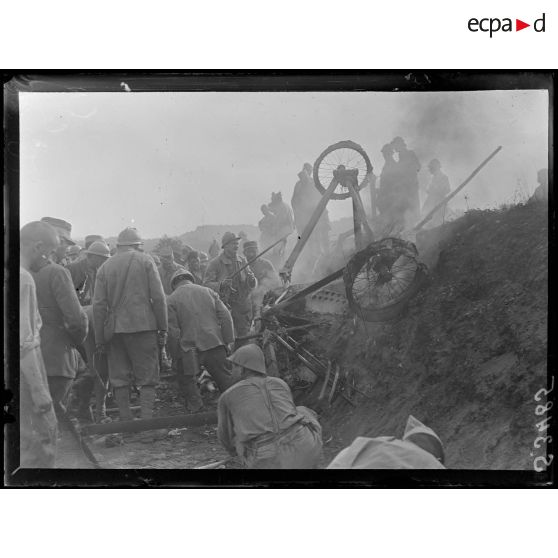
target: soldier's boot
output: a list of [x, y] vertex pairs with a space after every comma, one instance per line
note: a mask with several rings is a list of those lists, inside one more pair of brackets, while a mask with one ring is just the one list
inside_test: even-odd
[[93, 378], [89, 376], [81, 376], [74, 384], [74, 389], [77, 396], [78, 407], [77, 410], [77, 417], [80, 421], [89, 422], [93, 422], [93, 418], [91, 410], [91, 397], [93, 390]]
[[[149, 419], [153, 418], [153, 413], [156, 396], [156, 390], [154, 386], [141, 386], [140, 397], [141, 419]], [[138, 440], [144, 443], [151, 443], [159, 439], [166, 437], [167, 433], [167, 429], [160, 429], [156, 430], [144, 431]]]
[[[118, 408], [119, 414], [119, 421], [129, 421], [133, 420], [133, 417], [130, 405], [130, 397], [129, 386], [117, 387], [113, 388], [113, 398]], [[124, 434], [118, 433], [109, 435], [106, 442], [108, 448], [109, 447], [116, 446], [124, 443], [124, 439], [129, 439], [131, 435], [129, 434]]]
[[127, 387], [120, 387], [114, 388], [114, 398], [116, 402], [119, 412], [119, 421], [129, 421], [133, 419], [130, 404], [129, 388]]
[[100, 380], [95, 381], [95, 421], [99, 423], [110, 422], [110, 418], [106, 415], [106, 386], [102, 384]]
[[182, 384], [182, 389], [185, 401], [186, 410], [190, 413], [194, 413], [203, 412], [205, 409], [203, 401], [196, 380], [193, 376], [185, 375], [184, 374]]

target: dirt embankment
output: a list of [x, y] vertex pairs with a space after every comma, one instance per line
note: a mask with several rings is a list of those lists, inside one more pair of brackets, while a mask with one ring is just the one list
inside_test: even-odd
[[408, 415], [412, 414], [434, 429], [445, 443], [448, 467], [466, 469], [532, 469], [533, 442], [537, 435], [534, 395], [546, 382], [548, 265], [547, 260], [548, 237], [546, 205], [529, 204], [495, 211], [471, 211], [458, 220], [423, 234], [417, 241], [421, 258], [429, 264], [430, 273], [427, 287], [412, 300], [405, 314], [395, 323], [381, 325], [338, 319], [328, 329], [313, 333], [310, 341], [315, 348], [354, 372], [358, 387], [369, 395], [356, 395], [357, 407], [353, 407], [338, 397], [322, 419], [326, 430], [333, 438], [329, 445], [329, 453], [346, 446], [358, 435], [401, 435]]

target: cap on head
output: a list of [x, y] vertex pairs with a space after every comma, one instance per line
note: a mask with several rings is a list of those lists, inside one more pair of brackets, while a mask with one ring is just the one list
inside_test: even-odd
[[428, 168], [431, 169], [439, 169], [441, 168], [441, 164], [439, 160], [440, 159], [434, 158], [428, 164]]
[[144, 244], [136, 228], [129, 227], [120, 232], [117, 239], [117, 246], [131, 246]]
[[303, 166], [303, 169], [307, 171], [312, 172], [312, 165], [310, 163], [306, 162]]
[[411, 415], [409, 415], [403, 436], [403, 440], [409, 441], [414, 443], [437, 458], [443, 463], [445, 458], [443, 444], [439, 437], [435, 433], [432, 429], [426, 426], [417, 419]]
[[246, 251], [246, 249], [253, 248], [258, 249], [258, 244], [257, 242], [252, 240], [248, 240], [243, 243], [243, 250]]
[[105, 242], [101, 241], [94, 241], [85, 252], [86, 254], [90, 255], [94, 255], [106, 258], [110, 258], [110, 250], [108, 246]]
[[228, 231], [223, 234], [223, 235], [221, 243], [221, 247], [223, 248], [227, 245], [231, 243], [231, 242], [238, 241], [242, 238], [241, 237], [236, 235], [233, 233], [229, 231]]
[[171, 279], [171, 288], [174, 289], [180, 280], [188, 280], [192, 282], [195, 282], [193, 275], [188, 271], [183, 269], [178, 269], [173, 275]]
[[70, 246], [67, 251], [68, 256], [76, 256], [80, 254], [81, 248], [79, 245], [75, 244], [75, 245]]
[[104, 239], [101, 235], [93, 234], [85, 236], [85, 248], [87, 249], [93, 242], [98, 241], [104, 241]]
[[44, 217], [40, 220], [50, 225], [55, 228], [60, 238], [64, 240], [69, 244], [74, 245], [75, 243], [71, 238], [71, 232], [72, 228], [70, 223], [61, 219], [50, 217]]
[[253, 344], [249, 344], [241, 347], [234, 352], [228, 359], [231, 362], [238, 365], [261, 374], [267, 375], [265, 363], [265, 358], [262, 349], [257, 345]]

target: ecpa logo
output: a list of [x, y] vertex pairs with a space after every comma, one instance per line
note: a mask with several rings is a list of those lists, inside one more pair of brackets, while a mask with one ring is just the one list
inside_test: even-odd
[[[519, 19], [515, 18], [515, 30], [513, 27], [512, 18], [480, 18], [482, 19], [472, 18], [468, 20], [468, 29], [472, 32], [488, 32], [491, 39], [495, 32], [507, 32], [520, 31], [529, 27], [532, 25]], [[542, 16], [534, 21], [532, 27], [535, 32], [545, 32], [545, 12]]]

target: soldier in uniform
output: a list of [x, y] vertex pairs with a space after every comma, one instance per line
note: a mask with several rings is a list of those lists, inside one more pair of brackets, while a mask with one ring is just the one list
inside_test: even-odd
[[197, 250], [193, 250], [188, 253], [186, 260], [187, 268], [193, 276], [195, 284], [199, 285], [203, 285], [203, 278], [204, 274], [201, 268], [200, 254]]
[[[77, 360], [73, 349], [84, 342], [88, 329], [87, 317], [79, 302], [69, 271], [61, 265], [50, 260], [42, 259], [34, 270], [33, 277], [35, 281], [40, 314], [42, 319], [41, 340], [41, 349], [47, 373], [50, 392], [56, 409], [64, 409], [64, 402], [77, 371]], [[73, 242], [70, 237], [71, 226], [64, 221], [51, 218], [43, 218], [42, 221], [53, 225], [59, 235], [60, 245], [70, 246]], [[55, 253], [55, 258], [60, 259], [61, 253], [58, 248]]]
[[191, 272], [184, 270], [178, 270], [172, 280], [174, 291], [167, 299], [169, 318], [169, 345], [174, 364], [176, 363], [177, 374], [185, 397], [187, 409], [191, 412], [198, 412], [202, 410], [203, 404], [196, 382], [196, 376], [200, 371], [200, 366], [204, 366], [223, 392], [231, 385], [232, 381], [226, 366], [226, 354], [234, 342], [234, 330], [231, 314], [219, 297], [212, 289], [194, 283], [194, 278]]
[[171, 246], [164, 246], [159, 251], [159, 257], [161, 264], [158, 268], [159, 273], [165, 294], [168, 295], [172, 293], [171, 280], [174, 273], [180, 269], [184, 269], [182, 266], [175, 262], [173, 251]]
[[102, 264], [110, 257], [110, 251], [107, 245], [102, 241], [95, 241], [83, 252], [85, 257], [76, 261], [71, 262], [66, 266], [69, 271], [80, 301], [82, 305], [90, 305], [93, 297], [97, 271]]
[[244, 467], [251, 469], [293, 469], [316, 468], [321, 455], [322, 445], [321, 427], [313, 411], [305, 407], [295, 405], [290, 388], [282, 379], [268, 376], [266, 371], [264, 354], [258, 345], [250, 344], [237, 349], [229, 358], [233, 366], [233, 381], [238, 380], [220, 396], [218, 404], [218, 438], [226, 450], [233, 456], [238, 456]]
[[80, 301], [88, 317], [88, 334], [83, 346], [79, 350], [82, 357], [86, 362], [87, 366], [84, 374], [79, 375], [75, 382], [74, 389], [78, 399], [78, 418], [88, 421], [92, 419], [90, 407], [91, 395], [95, 390], [96, 401], [95, 414], [98, 421], [104, 420], [106, 416], [105, 411], [106, 383], [108, 379], [106, 367], [99, 369], [95, 368], [95, 362], [93, 357], [95, 350], [95, 343], [92, 310], [91, 306], [93, 297], [97, 271], [100, 267], [110, 256], [110, 249], [103, 240], [94, 240], [83, 253], [83, 258], [68, 264], [67, 268], [70, 273]]
[[530, 199], [532, 201], [537, 201], [548, 202], [548, 171], [545, 167], [537, 172], [537, 179], [538, 185]]
[[[427, 196], [422, 209], [422, 217], [424, 217], [446, 197], [450, 192], [450, 185], [448, 177], [441, 169], [441, 162], [437, 159], [433, 159], [428, 163], [428, 168], [432, 176], [430, 184], [427, 191]], [[428, 225], [430, 227], [435, 227], [442, 224], [445, 216], [447, 205], [445, 203], [432, 217]]]
[[20, 392], [19, 404], [20, 410], [20, 468], [52, 468], [55, 462], [57, 422], [48, 385], [46, 369], [42, 358], [40, 332], [42, 324], [37, 301], [35, 284], [29, 271], [39, 267], [41, 261], [46, 261], [49, 256], [57, 247], [59, 243], [57, 233], [50, 225], [39, 222], [32, 222], [22, 228], [20, 234]]
[[97, 241], [101, 241], [106, 244], [106, 242], [103, 237], [103, 236], [95, 234], [91, 234], [93, 235], [87, 235], [84, 240], [85, 244], [85, 249], [88, 249], [91, 245], [92, 243]]
[[[281, 285], [281, 282], [279, 276], [271, 261], [263, 257], [259, 257], [249, 265], [258, 282], [258, 287], [264, 287], [268, 289]], [[258, 243], [255, 241], [246, 241], [243, 245], [243, 252], [247, 261], [251, 261], [258, 255], [259, 251]]]
[[257, 286], [257, 281], [251, 269], [247, 267], [233, 278], [235, 273], [246, 264], [246, 260], [237, 254], [239, 246], [239, 238], [233, 232], [226, 232], [222, 238], [222, 253], [217, 257], [209, 262], [204, 279], [205, 285], [216, 291], [230, 308], [234, 324], [236, 337], [248, 336], [252, 320], [252, 305], [250, 295], [251, 291]]
[[66, 256], [68, 249], [76, 244], [71, 238], [71, 224], [64, 220], [51, 217], [44, 217], [40, 220], [52, 226], [57, 230], [59, 241], [59, 245], [53, 254], [51, 255], [50, 260], [61, 265], [66, 265], [68, 262]]
[[[159, 378], [159, 350], [165, 346], [168, 322], [166, 301], [161, 280], [152, 258], [139, 249], [143, 242], [135, 228], [127, 228], [120, 233], [117, 240], [117, 253], [98, 270], [93, 301], [93, 319], [95, 331], [96, 351], [107, 353], [110, 382], [114, 389], [114, 394], [121, 420], [132, 420], [129, 397], [129, 389], [132, 382], [140, 389], [141, 418], [152, 418], [156, 393], [155, 388]], [[153, 436], [146, 435], [141, 441], [152, 442]]]
[[409, 415], [402, 440], [391, 436], [383, 436], [375, 438], [357, 437], [352, 444], [340, 452], [332, 461], [327, 468], [332, 469], [444, 469], [445, 454], [442, 442], [435, 432], [411, 415]]

